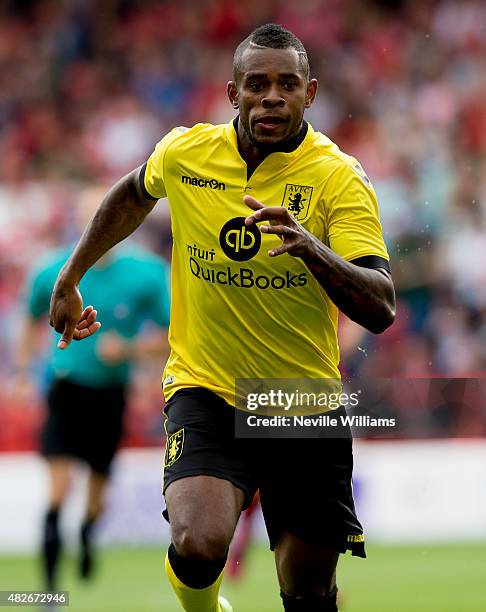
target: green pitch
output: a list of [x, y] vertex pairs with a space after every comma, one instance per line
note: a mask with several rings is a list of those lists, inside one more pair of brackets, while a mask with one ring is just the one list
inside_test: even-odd
[[[389, 547], [367, 546], [368, 559], [353, 558], [348, 554], [340, 559], [339, 583], [343, 597], [341, 609], [345, 612], [463, 612], [484, 612], [486, 608], [486, 546], [461, 545], [437, 546], [424, 546], [417, 547]], [[70, 591], [70, 607], [58, 609], [74, 612], [175, 612], [179, 610], [166, 582], [163, 570], [163, 552], [152, 549], [104, 550], [100, 557], [99, 573], [94, 583], [86, 586], [75, 578], [74, 559], [66, 558], [62, 570], [62, 588]], [[261, 546], [251, 549], [243, 580], [238, 584], [224, 583], [222, 592], [232, 603], [236, 612], [276, 612], [281, 609], [271, 552]], [[0, 557], [0, 589], [34, 590], [39, 588], [37, 561], [33, 558]]]

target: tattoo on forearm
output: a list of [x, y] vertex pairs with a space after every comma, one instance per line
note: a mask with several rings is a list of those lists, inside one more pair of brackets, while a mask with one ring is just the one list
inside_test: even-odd
[[314, 276], [337, 307], [348, 317], [372, 331], [383, 331], [392, 321], [394, 316], [395, 300], [392, 280], [377, 270], [359, 267], [342, 259], [326, 247], [320, 245], [306, 263]]
[[84, 231], [66, 267], [76, 277], [80, 277], [101, 257], [114, 246], [132, 233], [142, 222], [155, 205], [156, 201], [145, 201], [137, 191], [136, 182], [138, 178], [135, 171], [122, 179], [112, 187], [103, 200], [95, 215]]
[[123, 181], [114, 186], [105, 198], [92, 221], [86, 233], [86, 242], [88, 246], [94, 249], [104, 248], [108, 249], [119, 241], [133, 232], [142, 223], [151, 207], [140, 201], [134, 185], [128, 181]]

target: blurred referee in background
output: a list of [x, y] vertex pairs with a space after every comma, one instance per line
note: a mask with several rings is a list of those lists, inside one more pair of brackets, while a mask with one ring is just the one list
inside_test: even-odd
[[[163, 260], [136, 245], [122, 245], [103, 257], [94, 268], [87, 273], [82, 282], [83, 291], [88, 300], [100, 305], [104, 325], [99, 333], [67, 351], [55, 351], [55, 341], [49, 363], [49, 382], [47, 394], [48, 412], [41, 438], [41, 451], [47, 461], [50, 480], [49, 502], [44, 521], [42, 549], [42, 563], [46, 589], [55, 591], [58, 563], [62, 546], [59, 521], [60, 509], [69, 491], [71, 463], [78, 458], [89, 466], [89, 481], [85, 514], [80, 533], [79, 573], [82, 578], [90, 578], [93, 570], [92, 535], [95, 522], [102, 510], [103, 498], [111, 463], [123, 433], [123, 418], [132, 363], [139, 359], [164, 355], [169, 319], [168, 269]], [[38, 336], [41, 332], [48, 312], [51, 293], [58, 273], [72, 249], [64, 249], [50, 253], [31, 275], [27, 292], [27, 312], [23, 322], [16, 367], [18, 388], [29, 385], [27, 373], [35, 355]], [[82, 192], [76, 206], [76, 223], [80, 231], [86, 226], [105, 190], [94, 187]], [[87, 306], [85, 313], [88, 321], [94, 320], [97, 312]]]

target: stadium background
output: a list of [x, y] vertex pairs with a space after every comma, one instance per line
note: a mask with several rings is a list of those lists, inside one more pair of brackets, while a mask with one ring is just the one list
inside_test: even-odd
[[[19, 393], [12, 370], [25, 279], [40, 253], [73, 240], [72, 201], [85, 184], [110, 183], [145, 160], [160, 136], [176, 125], [228, 121], [233, 114], [224, 94], [235, 44], [257, 25], [270, 21], [283, 24], [301, 37], [309, 52], [312, 72], [320, 81], [318, 98], [306, 118], [364, 164], [377, 192], [398, 295], [397, 323], [381, 336], [373, 336], [343, 320], [341, 339], [344, 373], [393, 378], [483, 378], [486, 367], [486, 5], [478, 0], [446, 1], [265, 0], [156, 1], [113, 0], [19, 1], [0, 2], [0, 588], [38, 588], [35, 558], [46, 477], [34, 456], [43, 410], [35, 385]], [[485, 403], [459, 401], [434, 414], [408, 405], [403, 417], [416, 424], [402, 441], [386, 442], [358, 441], [356, 495], [370, 538], [368, 561], [343, 559], [341, 571], [345, 611], [486, 610], [486, 591], [481, 576], [486, 565]], [[167, 534], [160, 518], [159, 478], [161, 437], [159, 363], [138, 371], [130, 404], [124, 450], [117, 467], [101, 535], [107, 548], [102, 571], [93, 589], [82, 589], [65, 569], [73, 610], [175, 610], [163, 578], [161, 544]], [[237, 610], [277, 610], [273, 564], [258, 527], [257, 540], [243, 584], [229, 587]], [[137, 235], [137, 239], [165, 257], [170, 257], [170, 237], [166, 209], [162, 202]], [[75, 523], [82, 488], [74, 490], [64, 521], [67, 534]], [[32, 370], [32, 380], [42, 384], [42, 366]]]

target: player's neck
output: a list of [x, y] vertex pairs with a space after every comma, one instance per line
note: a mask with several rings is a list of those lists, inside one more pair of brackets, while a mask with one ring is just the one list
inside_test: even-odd
[[284, 142], [280, 143], [274, 147], [257, 147], [252, 143], [238, 117], [236, 117], [233, 123], [237, 136], [239, 153], [247, 165], [247, 177], [249, 178], [266, 157], [274, 152], [290, 152], [296, 149], [302, 142], [307, 134], [308, 124], [304, 119], [298, 133]]

